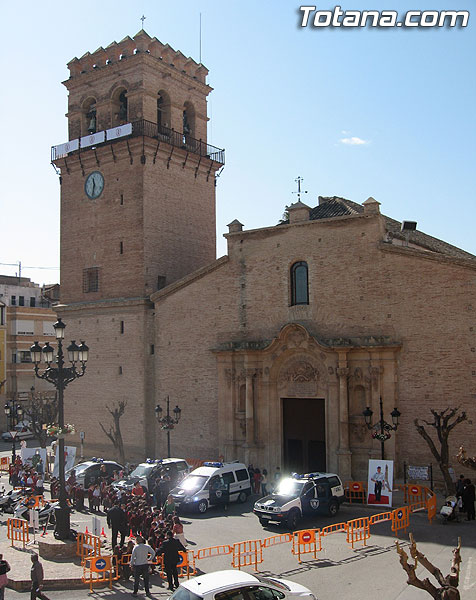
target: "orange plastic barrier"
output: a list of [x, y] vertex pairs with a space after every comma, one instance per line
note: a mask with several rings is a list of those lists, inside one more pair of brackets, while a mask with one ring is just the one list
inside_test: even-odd
[[366, 505], [367, 496], [367, 492], [366, 483], [361, 481], [349, 481], [345, 483], [344, 487], [346, 498], [349, 503], [358, 502]]
[[317, 552], [322, 550], [319, 529], [312, 529], [308, 530], [302, 530], [293, 533], [293, 542], [292, 553], [298, 557], [298, 562], [301, 563], [301, 555], [312, 553], [315, 559], [317, 556]]
[[101, 552], [101, 541], [100, 537], [92, 534], [86, 533], [78, 533], [77, 538], [77, 542], [76, 555], [80, 557], [82, 564], [86, 558], [90, 557], [99, 556]]
[[0, 471], [2, 471], [9, 472], [10, 462], [10, 458], [8, 457], [1, 457], [0, 462]]
[[11, 546], [14, 546], [14, 541], [21, 541], [23, 544], [23, 548], [25, 548], [25, 542], [29, 542], [29, 526], [28, 521], [21, 519], [12, 518], [8, 518], [7, 523], [7, 538], [11, 540]]
[[370, 525], [368, 517], [364, 517], [348, 521], [347, 538], [347, 542], [351, 544], [352, 548], [354, 548], [354, 544], [360, 540], [365, 547], [366, 545], [366, 540], [370, 538]]
[[241, 567], [253, 565], [256, 572], [258, 569], [258, 565], [263, 561], [261, 544], [259, 540], [248, 540], [250, 541], [238, 542], [233, 545], [233, 559], [231, 564], [235, 568], [241, 569]]
[[194, 555], [194, 559], [198, 559], [209, 558], [216, 556], [231, 554], [233, 551], [233, 547], [229, 545], [218, 545], [220, 546], [206, 547], [208, 548], [199, 549]]
[[393, 514], [392, 519], [392, 530], [398, 537], [398, 531], [402, 529], [406, 532], [406, 530], [409, 525], [409, 517], [410, 513], [409, 506], [405, 506], [396, 509], [391, 513]]
[[90, 592], [92, 593], [94, 583], [98, 583], [109, 582], [109, 587], [112, 588], [112, 581], [119, 580], [118, 566], [113, 564], [113, 556], [102, 556], [99, 555], [86, 558], [83, 563], [83, 571], [82, 582], [90, 585]]
[[415, 484], [404, 484], [399, 486], [404, 492], [404, 500], [405, 504], [412, 504], [421, 502], [425, 503], [426, 499], [426, 487]]
[[289, 533], [284, 533], [286, 534], [281, 534], [273, 536], [266, 538], [260, 541], [262, 548], [266, 548], [277, 545], [291, 542], [293, 538], [293, 535]]
[[341, 523], [333, 524], [325, 527], [320, 530], [320, 533], [321, 537], [324, 537], [331, 534], [341, 532], [347, 532], [347, 528], [348, 528], [347, 522], [343, 522]]
[[178, 552], [181, 560], [177, 565], [178, 575], [180, 577], [184, 577], [186, 576], [188, 580], [190, 576], [196, 574], [195, 562], [194, 555], [193, 551], [188, 551], [184, 552]]
[[27, 506], [32, 509], [36, 509], [44, 506], [45, 503], [44, 498], [41, 494], [36, 496], [30, 496], [26, 502]]
[[427, 500], [428, 520], [429, 518], [430, 523], [432, 523], [432, 521], [436, 515], [437, 507], [436, 495], [430, 490], [427, 490], [431, 493], [430, 494]]
[[381, 513], [373, 515], [370, 518], [370, 525], [374, 525], [381, 522], [389, 521], [393, 519], [393, 511], [388, 511], [390, 512]]

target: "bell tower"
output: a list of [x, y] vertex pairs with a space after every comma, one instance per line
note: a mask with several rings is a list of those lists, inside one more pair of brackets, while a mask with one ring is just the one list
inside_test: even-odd
[[68, 62], [70, 77], [64, 83], [69, 93], [67, 114], [70, 141], [52, 148], [52, 161], [61, 174], [61, 314], [72, 337], [88, 339], [92, 359], [87, 374], [75, 388], [68, 389], [66, 410], [67, 418], [86, 434], [86, 448], [111, 455], [111, 446], [100, 424], [108, 430], [111, 417], [106, 407], [112, 408], [120, 399], [127, 402], [121, 428], [127, 455], [135, 460], [154, 453], [155, 424], [154, 419], [154, 322], [149, 294], [216, 260], [215, 174], [224, 164], [224, 151], [207, 144], [207, 96], [213, 90], [206, 82], [207, 68], [142, 31], [137, 34]]

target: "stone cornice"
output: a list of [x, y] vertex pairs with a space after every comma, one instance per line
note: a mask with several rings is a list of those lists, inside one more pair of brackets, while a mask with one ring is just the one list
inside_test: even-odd
[[117, 298], [83, 302], [64, 304], [59, 304], [55, 306], [55, 312], [60, 315], [64, 313], [80, 311], [84, 311], [89, 309], [96, 310], [100, 309], [117, 308], [118, 306], [125, 307], [139, 306], [142, 305], [146, 308], [153, 308], [153, 305], [148, 297], [133, 297], [131, 298]]
[[216, 270], [227, 263], [229, 259], [227, 255], [225, 255], [214, 262], [193, 272], [181, 279], [152, 294], [150, 297], [151, 301], [155, 303], [160, 301], [177, 291], [187, 286], [191, 283], [202, 278], [203, 277]]
[[387, 242], [379, 242], [378, 247], [381, 251], [417, 258], [466, 267], [472, 269], [476, 269], [476, 260], [454, 257], [434, 251], [426, 250], [421, 250], [411, 247], [399, 246], [395, 246]]
[[245, 237], [245, 236], [252, 237], [258, 237], [264, 234], [268, 235], [273, 234], [278, 234], [282, 231], [290, 228], [311, 226], [315, 226], [320, 224], [325, 225], [340, 225], [351, 220], [372, 219], [381, 217], [381, 215], [371, 214], [356, 214], [354, 215], [346, 215], [338, 217], [332, 217], [324, 219], [317, 219], [295, 222], [296, 223], [278, 225], [248, 230], [243, 230], [238, 232], [222, 234], [227, 239], [231, 239]]

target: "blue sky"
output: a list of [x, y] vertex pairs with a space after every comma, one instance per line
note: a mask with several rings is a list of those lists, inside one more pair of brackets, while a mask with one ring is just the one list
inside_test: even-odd
[[[217, 256], [225, 254], [225, 225], [237, 217], [248, 229], [272, 225], [280, 219], [285, 205], [295, 201], [295, 177], [304, 177], [305, 202], [314, 207], [318, 195], [339, 195], [360, 203], [371, 195], [381, 202], [381, 212], [399, 220], [416, 220], [420, 230], [476, 254], [473, 213], [476, 172], [476, 71], [473, 64], [476, 51], [476, 8], [467, 28], [442, 29], [300, 28], [299, 3], [287, 0], [257, 2], [249, 0], [158, 1], [84, 0], [80, 2], [40, 2], [3, 3], [0, 10], [3, 47], [0, 64], [2, 74], [0, 167], [2, 178], [0, 263], [22, 262], [22, 274], [39, 283], [59, 281], [59, 184], [50, 161], [50, 146], [67, 141], [67, 93], [61, 82], [69, 76], [66, 64], [70, 59], [135, 34], [141, 27], [140, 16], [144, 14], [146, 32], [197, 60], [199, 56], [199, 16], [202, 12], [202, 62], [210, 69], [209, 84], [215, 89], [209, 97], [209, 142], [226, 150], [226, 166], [217, 184]], [[475, 7], [472, 1], [392, 2], [355, 2], [341, 2], [342, 10], [470, 10]], [[0, 265], [0, 274], [15, 274], [19, 268]], [[317, 3], [319, 9], [333, 9], [335, 3]], [[53, 267], [57, 269], [33, 269], [29, 267]]]

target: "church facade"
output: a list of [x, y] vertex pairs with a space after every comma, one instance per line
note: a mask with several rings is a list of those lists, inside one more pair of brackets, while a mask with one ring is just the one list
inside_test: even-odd
[[[363, 477], [369, 458], [380, 457], [380, 445], [365, 426], [362, 411], [369, 405], [378, 421], [381, 400], [386, 421], [396, 406], [401, 414], [399, 428], [385, 444], [385, 458], [422, 465], [432, 461], [425, 443], [418, 435], [412, 420], [430, 417], [429, 409], [460, 405], [473, 419], [476, 394], [474, 311], [476, 307], [476, 257], [417, 230], [402, 232], [400, 223], [381, 214], [379, 202], [371, 198], [360, 204], [339, 197], [321, 198], [314, 209], [299, 202], [290, 207], [287, 222], [247, 232], [238, 220], [229, 224], [227, 256], [215, 260], [215, 173], [224, 165], [224, 153], [206, 144], [206, 69], [143, 32], [70, 62], [69, 90], [70, 140], [80, 139], [78, 150], [61, 149], [54, 161], [61, 174], [61, 315], [67, 325], [67, 336], [86, 339], [91, 351], [86, 376], [67, 389], [66, 415], [78, 430], [86, 431], [86, 453], [110, 455], [112, 450], [99, 424], [108, 425], [107, 407], [122, 399], [128, 403], [121, 425], [128, 460], [166, 455], [166, 437], [155, 420], [154, 407], [168, 397], [183, 410], [181, 421], [171, 434], [173, 455], [204, 459], [242, 460], [272, 470], [276, 467], [299, 471], [336, 470], [344, 479]], [[469, 447], [476, 445], [473, 428], [464, 422], [459, 432]], [[125, 136], [109, 137], [108, 131], [124, 128]]]

